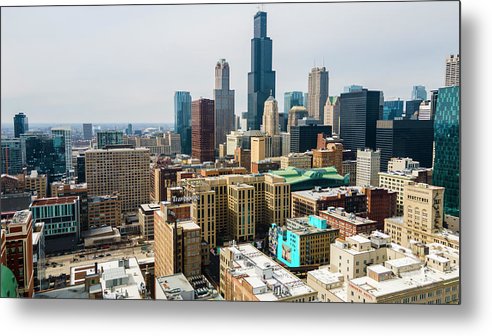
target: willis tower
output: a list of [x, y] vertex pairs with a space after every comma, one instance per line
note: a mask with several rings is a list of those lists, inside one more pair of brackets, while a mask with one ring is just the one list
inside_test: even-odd
[[248, 73], [248, 103], [247, 124], [249, 130], [259, 130], [262, 122], [264, 108], [264, 104], [270, 95], [275, 96], [275, 71], [272, 70], [272, 40], [267, 35], [267, 12], [258, 11], [254, 17], [254, 36], [251, 42], [251, 72]]

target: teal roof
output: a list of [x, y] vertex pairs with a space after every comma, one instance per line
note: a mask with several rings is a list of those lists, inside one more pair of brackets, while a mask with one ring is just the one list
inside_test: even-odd
[[271, 171], [268, 173], [281, 177], [283, 177], [286, 183], [291, 184], [292, 192], [304, 188], [310, 188], [314, 186], [329, 187], [348, 185], [348, 174], [346, 177], [339, 175], [335, 167], [316, 168], [316, 169], [305, 170], [293, 167], [287, 167], [286, 169]]
[[18, 286], [17, 282], [13, 273], [9, 268], [4, 265], [0, 265], [0, 298], [15, 298], [19, 296], [17, 292]]

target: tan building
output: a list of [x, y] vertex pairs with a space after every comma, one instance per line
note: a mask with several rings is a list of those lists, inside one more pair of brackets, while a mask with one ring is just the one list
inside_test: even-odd
[[339, 174], [343, 175], [343, 145], [340, 143], [330, 143], [326, 145], [326, 149], [319, 149], [313, 150], [313, 168], [320, 168], [334, 166]]
[[279, 126], [279, 120], [278, 103], [272, 95], [264, 102], [264, 108], [262, 124], [263, 130], [267, 135], [271, 136], [278, 135], [280, 131]]
[[177, 186], [177, 174], [183, 170], [180, 166], [174, 166], [158, 167], [158, 166], [151, 169], [150, 174], [151, 181], [150, 186], [150, 198], [152, 202], [157, 203], [167, 200], [167, 189]]
[[235, 245], [222, 248], [220, 252], [220, 294], [228, 301], [291, 302], [311, 302], [316, 300], [317, 292], [305, 284], [304, 282], [271, 259], [250, 244], [245, 244]]
[[114, 228], [122, 224], [122, 202], [118, 195], [114, 195], [100, 196], [90, 197], [88, 200], [88, 218], [89, 228], [92, 228], [104, 226], [110, 226]]
[[244, 168], [249, 172], [251, 168], [251, 150], [240, 148], [242, 147], [237, 147], [234, 152], [234, 161], [238, 162], [239, 166]]
[[266, 157], [266, 152], [265, 154], [266, 149], [265, 144], [265, 137], [252, 137], [251, 140], [251, 162], [257, 162], [265, 159]]
[[408, 158], [391, 158], [389, 162], [388, 163], [388, 172], [393, 171], [399, 171], [401, 172], [406, 171], [410, 171], [421, 168], [420, 167], [420, 163], [419, 162], [407, 157]]
[[398, 216], [403, 215], [403, 204], [404, 198], [403, 191], [405, 186], [412, 182], [421, 183], [432, 183], [432, 169], [423, 168], [410, 171], [399, 171], [379, 172], [379, 186], [388, 190], [397, 192], [397, 200], [396, 211]]
[[339, 97], [335, 96], [329, 96], [324, 107], [324, 125], [332, 125], [332, 133], [336, 134], [340, 134], [340, 101]]
[[37, 171], [31, 171], [30, 175], [24, 175], [24, 180], [25, 190], [28, 191], [35, 192], [38, 198], [47, 198], [48, 185], [47, 180], [47, 175], [43, 174], [38, 174]]
[[143, 204], [139, 206], [138, 217], [140, 227], [140, 231], [142, 235], [145, 240], [154, 240], [154, 212], [160, 209], [160, 204]]
[[155, 217], [154, 222], [155, 242], [154, 246], [155, 262], [155, 277], [166, 276], [181, 272], [186, 276], [201, 275], [201, 231], [199, 226], [191, 220], [181, 219], [179, 218], [190, 213], [190, 204], [173, 206], [168, 202], [161, 202], [160, 209], [154, 212]]
[[291, 193], [290, 184], [286, 183], [282, 177], [269, 174], [265, 174], [265, 203], [266, 213], [265, 223], [268, 225], [275, 223], [279, 225], [283, 225], [286, 223], [286, 219], [291, 217]]
[[281, 163], [280, 167], [281, 169], [285, 169], [288, 167], [293, 167], [307, 170], [312, 168], [312, 157], [309, 155], [302, 153], [291, 153], [286, 156], [282, 156], [281, 159]]
[[329, 267], [323, 267], [317, 270], [308, 272], [307, 284], [318, 292], [318, 300], [324, 302], [394, 303], [456, 304], [459, 300], [459, 251], [436, 243], [429, 244], [413, 243], [409, 249], [388, 242], [388, 236], [375, 231], [371, 236], [356, 236], [346, 241], [338, 241], [332, 245], [331, 263]]
[[251, 241], [255, 238], [255, 226], [256, 228], [255, 213], [254, 187], [250, 185], [237, 183], [237, 184], [228, 185], [228, 207], [229, 221], [232, 227], [232, 235], [235, 240], [240, 242]]
[[214, 190], [203, 180], [196, 180], [191, 182], [188, 186], [187, 192], [192, 195], [191, 204], [191, 219], [201, 228], [202, 240], [206, 241], [211, 248], [215, 248], [217, 244], [215, 207], [216, 203], [215, 198], [216, 195]]
[[122, 212], [136, 212], [140, 204], [145, 204], [149, 203], [150, 195], [150, 153], [149, 149], [141, 148], [118, 148], [116, 149], [105, 149], [89, 150], [85, 152], [86, 170], [86, 179], [89, 195], [94, 196], [109, 195], [117, 192], [120, 196], [122, 203]]
[[404, 189], [404, 217], [387, 218], [385, 221], [385, 232], [391, 236], [392, 241], [405, 247], [407, 247], [414, 241], [425, 243], [437, 243], [457, 249], [459, 249], [459, 236], [443, 227], [443, 202], [444, 188], [418, 183], [410, 182]]

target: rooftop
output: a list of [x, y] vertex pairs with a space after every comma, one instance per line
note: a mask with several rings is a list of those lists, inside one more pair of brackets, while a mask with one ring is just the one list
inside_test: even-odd
[[343, 195], [347, 196], [358, 195], [362, 195], [362, 187], [352, 187], [354, 186], [349, 187], [341, 186], [343, 187], [327, 188], [315, 188], [310, 190], [298, 191], [292, 192], [293, 195], [311, 199], [314, 200], [321, 200], [325, 198], [333, 197], [337, 197]]
[[325, 285], [332, 285], [339, 284], [343, 283], [343, 274], [342, 274], [338, 272], [332, 272], [327, 268], [322, 268], [311, 271], [307, 273], [312, 276]]
[[229, 272], [235, 277], [239, 277], [251, 284], [253, 288], [253, 292], [259, 301], [277, 301], [284, 298], [300, 296], [315, 292], [312, 288], [308, 286], [301, 280], [250, 244], [240, 244], [228, 248], [235, 254], [233, 268]]
[[373, 223], [377, 223], [373, 220], [370, 220], [370, 219], [357, 216], [354, 214], [345, 212], [343, 208], [339, 208], [330, 207], [326, 210], [321, 212], [321, 213], [349, 222], [356, 225], [364, 225]]
[[33, 207], [40, 206], [55, 205], [60, 204], [75, 203], [79, 198], [76, 196], [71, 196], [67, 197], [63, 197], [43, 198], [34, 200], [31, 205]]

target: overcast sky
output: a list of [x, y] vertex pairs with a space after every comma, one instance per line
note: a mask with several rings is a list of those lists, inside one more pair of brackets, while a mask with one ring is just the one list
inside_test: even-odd
[[[149, 122], [164, 123], [173, 121], [173, 95], [176, 90], [190, 91], [193, 98], [212, 97], [215, 62], [221, 58], [227, 59], [231, 68], [231, 87], [236, 90], [236, 115], [247, 109], [247, 74], [250, 69], [250, 42], [253, 32], [253, 16], [259, 8], [255, 5], [189, 5], [185, 6], [146, 6], [1, 8], [1, 122], [11, 122], [14, 114], [22, 110], [28, 115], [30, 123], [48, 122], [59, 123]], [[338, 95], [346, 85], [357, 84], [384, 91], [385, 98], [393, 97], [410, 98], [412, 85], [421, 84], [430, 90], [444, 85], [444, 63], [447, 55], [459, 53], [459, 2], [418, 2], [414, 3], [279, 4], [264, 5], [264, 10], [268, 12], [268, 35], [273, 39], [273, 66], [276, 71], [276, 87], [279, 106], [283, 111], [283, 93], [287, 91], [307, 91], [307, 77], [313, 64], [326, 66], [330, 77], [330, 95]]]

